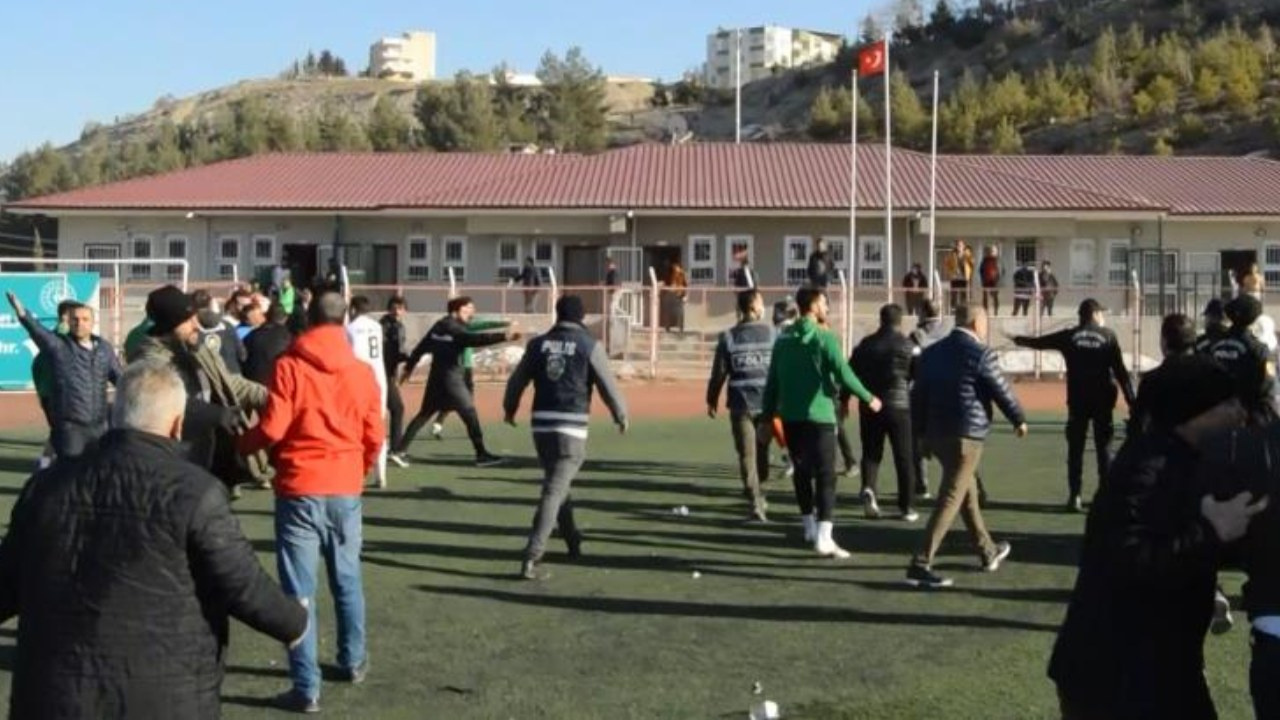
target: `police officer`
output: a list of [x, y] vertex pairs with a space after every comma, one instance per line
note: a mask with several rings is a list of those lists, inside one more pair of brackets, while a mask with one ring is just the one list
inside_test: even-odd
[[719, 338], [706, 395], [708, 416], [714, 419], [717, 415], [721, 390], [727, 380], [728, 388], [727, 400], [733, 438], [739, 462], [740, 475], [746, 495], [752, 504], [750, 519], [759, 522], [767, 522], [767, 504], [762, 487], [768, 476], [770, 434], [757, 431], [757, 427], [768, 427], [761, 415], [761, 407], [776, 331], [771, 325], [763, 321], [764, 303], [761, 294], [755, 290], [745, 290], [737, 295], [738, 324], [722, 333]]
[[395, 455], [403, 455], [416, 435], [426, 423], [440, 411], [446, 410], [455, 411], [465, 424], [475, 452], [477, 467], [488, 467], [501, 464], [503, 459], [487, 451], [471, 391], [465, 381], [465, 369], [461, 360], [467, 348], [483, 347], [520, 339], [520, 334], [509, 329], [501, 332], [469, 332], [467, 325], [475, 315], [475, 307], [471, 298], [463, 296], [449, 300], [447, 308], [449, 314], [437, 322], [415, 348], [406, 362], [399, 383], [405, 383], [424, 354], [433, 354], [432, 361], [421, 408], [406, 430], [398, 447], [392, 448]]
[[1226, 337], [1229, 327], [1225, 318], [1224, 305], [1221, 299], [1213, 298], [1207, 304], [1203, 312], [1204, 324], [1204, 332], [1195, 339], [1194, 350], [1197, 354], [1209, 355], [1212, 344]]
[[1273, 398], [1275, 378], [1275, 367], [1268, 349], [1251, 332], [1250, 327], [1262, 313], [1262, 305], [1257, 299], [1249, 295], [1241, 295], [1226, 304], [1225, 313], [1232, 325], [1224, 336], [1209, 345], [1209, 355], [1225, 367], [1235, 383], [1237, 396], [1250, 414], [1265, 416], [1274, 415]]
[[902, 332], [903, 309], [894, 303], [881, 307], [879, 330], [858, 343], [850, 358], [850, 365], [871, 392], [882, 399], [884, 407], [880, 413], [873, 413], [863, 406], [859, 407], [859, 425], [863, 451], [861, 467], [864, 509], [868, 518], [875, 519], [881, 515], [876, 497], [879, 465], [883, 457], [885, 440], [890, 441], [898, 483], [897, 503], [903, 520], [911, 523], [919, 519], [913, 508], [913, 497], [916, 485], [910, 410], [909, 385], [914, 358], [921, 352]]
[[1129, 407], [1135, 404], [1135, 394], [1115, 333], [1105, 326], [1104, 316], [1106, 309], [1097, 301], [1091, 298], [1083, 301], [1078, 310], [1079, 326], [1040, 337], [1017, 336], [1013, 340], [1017, 346], [1037, 350], [1053, 350], [1063, 354], [1067, 371], [1068, 418], [1066, 429], [1068, 444], [1068, 478], [1070, 494], [1067, 505], [1068, 512], [1081, 512], [1083, 453], [1089, 425], [1093, 426], [1099, 483], [1104, 479], [1111, 460], [1110, 446], [1113, 436], [1113, 413], [1117, 399], [1117, 383]]
[[[916, 357], [926, 348], [947, 336], [948, 330], [943, 324], [936, 301], [929, 299], [922, 303], [917, 327], [909, 334], [909, 340], [918, 351]], [[915, 494], [917, 499], [926, 500], [931, 498], [925, 473], [924, 457], [922, 438], [913, 437], [914, 471], [916, 482]], [[979, 476], [978, 483], [981, 489], [982, 484]], [[913, 424], [913, 434], [915, 429]]]
[[544, 475], [541, 497], [525, 552], [520, 574], [525, 580], [545, 579], [538, 566], [551, 533], [558, 525], [571, 559], [579, 557], [582, 538], [574, 520], [569, 488], [585, 459], [592, 388], [597, 387], [620, 432], [625, 433], [628, 426], [626, 406], [612, 375], [605, 350], [584, 327], [585, 308], [579, 296], [567, 295], [556, 302], [556, 324], [546, 333], [531, 340], [522, 359], [509, 380], [504, 397], [505, 422], [513, 426], [523, 392], [531, 382], [535, 386], [531, 423], [534, 443]]

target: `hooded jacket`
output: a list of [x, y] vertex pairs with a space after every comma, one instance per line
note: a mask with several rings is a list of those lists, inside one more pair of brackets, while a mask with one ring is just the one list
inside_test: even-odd
[[384, 439], [381, 394], [372, 370], [355, 356], [342, 325], [318, 325], [300, 336], [278, 360], [269, 391], [269, 401], [259, 424], [241, 439], [242, 452], [251, 452], [269, 447], [277, 473], [273, 482], [277, 497], [361, 495], [365, 475], [373, 465]]
[[842, 355], [837, 338], [831, 331], [821, 328], [812, 316], [803, 316], [783, 331], [774, 347], [765, 389], [762, 411], [766, 417], [778, 416], [785, 422], [808, 422], [833, 425], [837, 423], [836, 405], [842, 389], [868, 403], [874, 398], [862, 383]]

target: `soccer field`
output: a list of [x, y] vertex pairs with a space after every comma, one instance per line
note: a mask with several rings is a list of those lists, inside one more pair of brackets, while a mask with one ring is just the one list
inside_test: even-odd
[[[1056, 698], [1044, 670], [1070, 588], [1084, 516], [1065, 515], [1065, 445], [1059, 423], [1041, 423], [1020, 443], [1004, 428], [989, 442], [983, 469], [993, 501], [986, 517], [995, 536], [1013, 542], [1011, 561], [997, 574], [981, 574], [958, 525], [937, 567], [957, 581], [954, 589], [926, 594], [902, 586], [904, 568], [922, 536], [923, 521], [909, 527], [896, 520], [865, 521], [855, 500], [859, 481], [843, 479], [836, 536], [855, 556], [844, 562], [821, 560], [802, 544], [788, 479], [777, 474], [770, 484], [773, 525], [746, 526], [727, 422], [638, 420], [625, 438], [603, 423], [594, 427], [588, 463], [575, 487], [579, 521], [587, 535], [582, 561], [566, 564], [561, 543], [553, 539], [546, 566], [553, 578], [542, 584], [514, 580], [539, 485], [527, 430], [488, 425], [490, 446], [515, 458], [507, 468], [477, 470], [458, 424], [449, 425], [445, 441], [420, 440], [412, 454], [430, 460], [390, 474], [391, 489], [366, 494], [364, 564], [371, 670], [364, 686], [326, 682], [321, 700], [324, 716], [359, 718], [745, 718], [756, 681], [789, 718], [1055, 718]], [[223, 691], [225, 718], [276, 717], [267, 701], [288, 685], [283, 648], [235, 624]], [[1249, 718], [1247, 633], [1240, 629], [1207, 641], [1208, 673], [1222, 718]], [[38, 449], [34, 435], [8, 434], [0, 438], [0, 508], [4, 521]], [[234, 508], [273, 576], [270, 493], [250, 491]], [[334, 623], [327, 591], [320, 600], [322, 663], [334, 662]], [[13, 660], [13, 624], [0, 629], [0, 693], [7, 697]], [[1224, 575], [1229, 594], [1238, 594], [1240, 578]], [[892, 469], [882, 470], [882, 490], [893, 490]], [[1087, 470], [1088, 495], [1096, 484]]]

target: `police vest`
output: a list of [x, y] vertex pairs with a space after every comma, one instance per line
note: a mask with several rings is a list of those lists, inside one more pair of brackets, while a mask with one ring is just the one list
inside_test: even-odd
[[754, 413], [760, 411], [774, 343], [776, 339], [776, 330], [771, 326], [762, 322], [752, 322], [737, 325], [724, 332], [722, 337], [730, 360], [730, 372], [728, 382], [728, 405], [731, 410], [740, 410]]
[[590, 360], [597, 341], [581, 326], [570, 324], [557, 324], [547, 333], [534, 339], [525, 350], [533, 355], [532, 377], [535, 390], [531, 425], [534, 433], [554, 432], [585, 439], [589, 422], [590, 400]]

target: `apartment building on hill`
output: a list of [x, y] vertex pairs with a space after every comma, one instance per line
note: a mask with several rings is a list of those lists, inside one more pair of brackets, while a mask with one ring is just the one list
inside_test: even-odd
[[[735, 29], [721, 29], [708, 36], [706, 60], [704, 67], [705, 81], [709, 87], [725, 89], [735, 87], [734, 49], [740, 47], [741, 61], [741, 80], [744, 84], [770, 76], [777, 69], [790, 69], [834, 61], [844, 39], [840, 34], [767, 25], [758, 27]], [[737, 35], [741, 31], [741, 42], [739, 47]]]
[[374, 43], [370, 49], [369, 68], [373, 77], [382, 77], [417, 82], [431, 80], [436, 77], [436, 39], [434, 33], [425, 31], [410, 31], [399, 37], [385, 37]]

